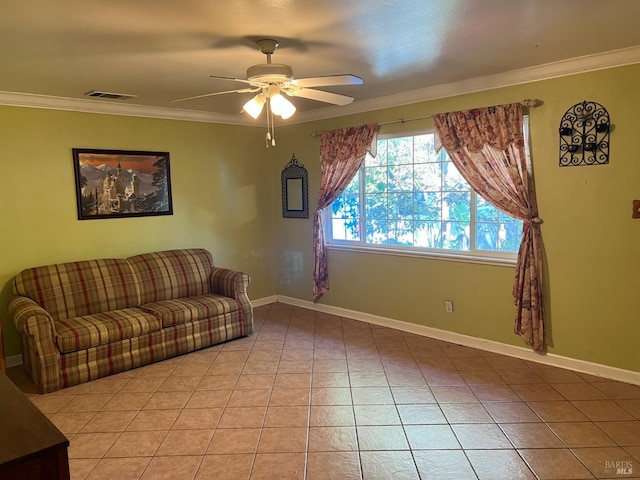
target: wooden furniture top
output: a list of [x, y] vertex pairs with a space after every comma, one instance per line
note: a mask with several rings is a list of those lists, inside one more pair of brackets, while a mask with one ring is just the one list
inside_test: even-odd
[[68, 447], [69, 441], [58, 429], [9, 379], [6, 375], [0, 372], [0, 465], [30, 455], [35, 454], [44, 450], [61, 445]]
[[5, 359], [3, 339], [2, 326], [2, 318], [0, 318], [0, 372], [5, 373], [6, 373], [6, 364]]

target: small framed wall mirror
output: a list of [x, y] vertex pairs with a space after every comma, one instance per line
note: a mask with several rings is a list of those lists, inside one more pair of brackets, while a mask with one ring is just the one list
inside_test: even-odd
[[282, 192], [282, 212], [283, 218], [309, 218], [308, 205], [308, 174], [303, 164], [298, 161], [294, 154], [288, 164], [286, 165], [281, 174]]

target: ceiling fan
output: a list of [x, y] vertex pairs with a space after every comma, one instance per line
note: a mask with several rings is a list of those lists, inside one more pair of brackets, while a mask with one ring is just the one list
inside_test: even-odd
[[359, 77], [349, 74], [305, 78], [295, 79], [291, 65], [271, 63], [271, 57], [278, 46], [278, 42], [273, 39], [261, 39], [256, 42], [262, 53], [266, 55], [267, 59], [266, 63], [250, 66], [246, 72], [247, 79], [241, 79], [211, 75], [212, 78], [234, 81], [249, 84], [248, 88], [211, 93], [172, 100], [171, 102], [178, 102], [231, 93], [253, 93], [257, 94], [244, 104], [243, 110], [255, 119], [260, 115], [265, 105], [267, 106], [268, 119], [268, 128], [271, 115], [277, 115], [284, 119], [291, 117], [297, 108], [282, 94], [291, 97], [300, 97], [340, 106], [349, 104], [355, 99], [352, 97], [315, 89], [313, 87], [356, 85], [363, 85], [363, 80]]

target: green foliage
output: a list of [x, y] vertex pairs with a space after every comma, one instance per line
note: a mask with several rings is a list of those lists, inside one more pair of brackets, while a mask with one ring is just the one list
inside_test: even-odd
[[[443, 150], [436, 155], [433, 134], [378, 140], [378, 155], [374, 158], [367, 156], [364, 167], [364, 191], [362, 197], [365, 204], [361, 206], [359, 187], [360, 176], [356, 176], [341, 196], [332, 204], [333, 238], [359, 241], [363, 206], [365, 222], [365, 242], [369, 244], [415, 246], [426, 248], [457, 250], [469, 250], [471, 246], [471, 188], [458, 171]], [[476, 195], [476, 249], [495, 251], [517, 251], [521, 229], [521, 222], [503, 213], [480, 197]]]

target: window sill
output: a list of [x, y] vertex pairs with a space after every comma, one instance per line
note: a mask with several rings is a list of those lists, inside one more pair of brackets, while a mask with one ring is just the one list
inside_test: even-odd
[[326, 249], [331, 250], [350, 252], [367, 253], [379, 255], [388, 255], [408, 257], [438, 260], [488, 265], [506, 267], [515, 267], [516, 263], [516, 259], [512, 258], [490, 257], [478, 255], [464, 254], [457, 253], [453, 254], [428, 251], [411, 251], [402, 249], [378, 248], [369, 246], [365, 247], [359, 246], [332, 244], [327, 244]]

